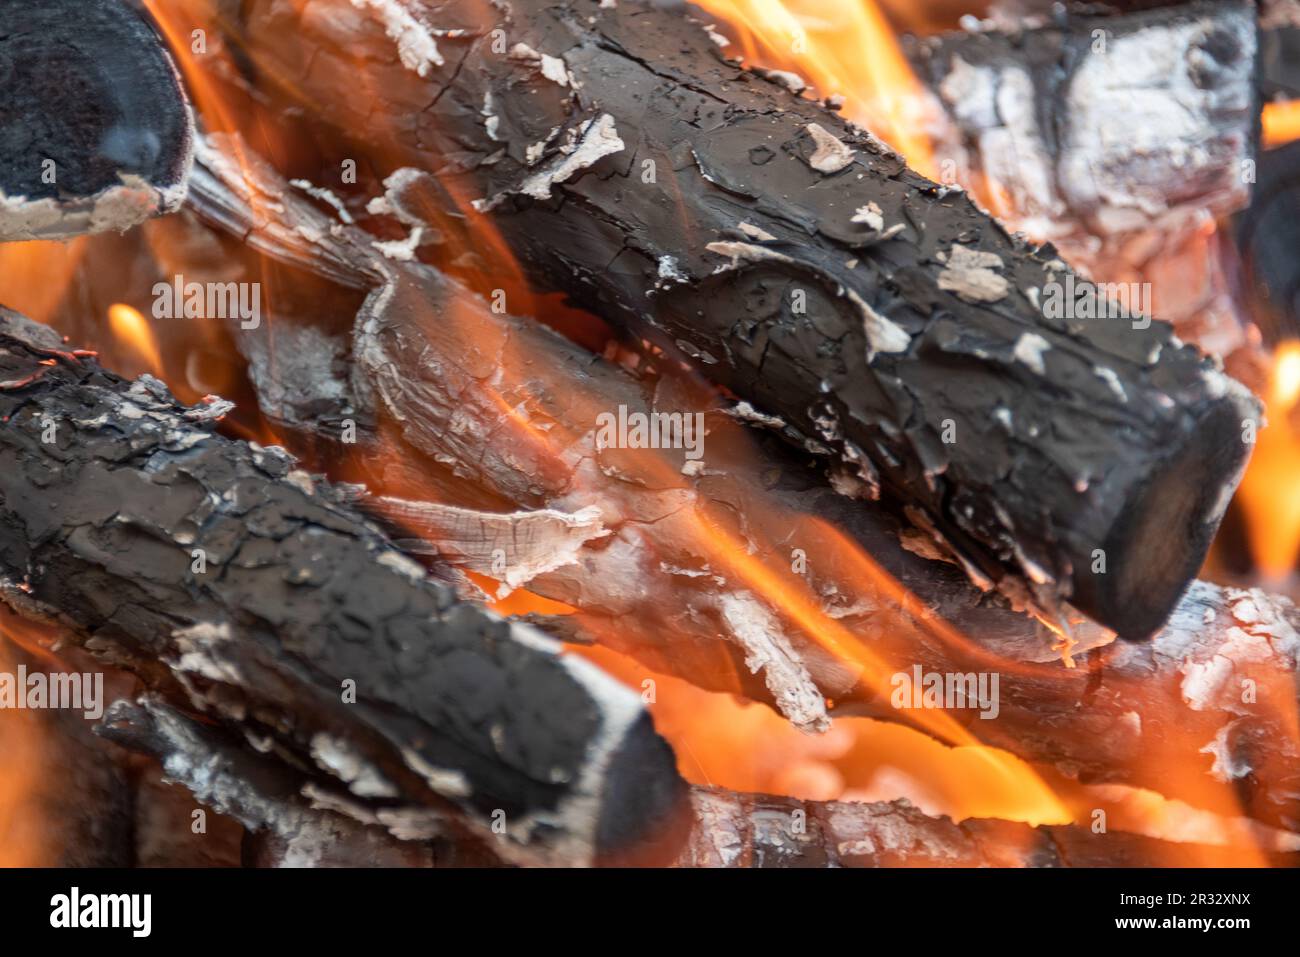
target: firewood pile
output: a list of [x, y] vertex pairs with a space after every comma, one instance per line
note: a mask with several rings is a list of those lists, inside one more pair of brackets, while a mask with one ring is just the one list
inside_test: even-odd
[[[962, 31], [893, 41], [914, 75], [932, 156], [906, 158], [800, 63], [741, 59], [744, 3], [625, 0], [149, 0], [7, 5], [0, 17], [0, 384], [0, 732], [14, 772], [0, 789], [0, 863], [9, 859], [74, 865], [295, 866], [1069, 867], [1294, 865], [1300, 848], [1299, 615], [1286, 581], [1245, 564], [1255, 452], [1291, 426], [1274, 402], [1297, 278], [1284, 246], [1300, 175], [1260, 147], [1266, 52], [1286, 42], [1289, 21], [1240, 0], [1044, 11], [1010, 3]], [[777, 727], [818, 758], [823, 787], [724, 773], [692, 748], [726, 733], [703, 717], [706, 704]], [[977, 771], [1037, 800], [1033, 812], [951, 794], [916, 769], [847, 786], [849, 750], [871, 767], [912, 767], [903, 755], [827, 744], [859, 733]], [[22, 674], [76, 674], [85, 714], [30, 703], [29, 682], [1, 683]]]

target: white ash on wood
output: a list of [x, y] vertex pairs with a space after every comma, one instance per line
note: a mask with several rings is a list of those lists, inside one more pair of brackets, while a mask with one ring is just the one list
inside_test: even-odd
[[403, 555], [282, 452], [224, 439], [213, 430], [227, 406], [219, 400], [186, 409], [150, 376], [130, 383], [103, 370], [88, 356], [68, 352], [52, 331], [7, 312], [0, 316], [0, 597], [20, 614], [58, 622], [87, 649], [200, 712], [240, 728], [257, 747], [274, 750], [363, 796], [387, 798], [408, 808], [394, 826], [428, 829], [445, 820], [464, 831], [491, 831], [495, 811], [507, 815], [511, 847], [520, 859], [583, 862], [636, 856], [646, 828], [670, 831], [682, 797], [670, 750], [654, 732], [638, 698], [593, 667], [559, 654], [559, 646], [527, 626], [506, 622], [462, 601]]
[[[400, 3], [446, 58], [409, 69], [375, 11], [340, 2], [313, 3], [306, 11], [259, 0], [233, 12], [224, 27], [252, 65], [307, 105], [331, 103], [328, 119], [352, 148], [394, 164], [429, 170], [460, 194], [474, 196], [539, 285], [564, 291], [622, 328], [630, 339], [650, 339], [846, 461], [864, 480], [921, 509], [984, 581], [1021, 577], [1047, 609], [1065, 599], [1128, 637], [1146, 637], [1160, 626], [1200, 563], [1247, 452], [1240, 439], [1242, 421], [1258, 415], [1253, 399], [1162, 325], [1046, 318], [1034, 299], [1070, 272], [1058, 259], [1011, 238], [963, 196], [919, 178], [878, 142], [817, 104], [725, 60], [705, 31], [678, 13], [642, 4], [518, 0], [506, 12], [462, 2]], [[493, 32], [565, 65], [564, 85], [548, 77], [535, 61], [495, 53]], [[352, 99], [358, 55], [383, 80], [378, 98]], [[881, 211], [882, 233], [853, 217], [872, 204]], [[1098, 549], [1107, 555], [1107, 575], [1092, 572]]]
[[[566, 638], [603, 641], [659, 669], [717, 690], [740, 691], [774, 704], [803, 727], [824, 727], [827, 696], [844, 712], [909, 722], [916, 716], [893, 709], [879, 682], [834, 658], [711, 553], [683, 514], [667, 518], [648, 507], [663, 491], [619, 479], [639, 474], [636, 458], [594, 448], [595, 408], [680, 409], [667, 376], [653, 389], [532, 322], [493, 312], [470, 291], [425, 266], [391, 262], [371, 252], [368, 237], [277, 188], [274, 172], [248, 155], [239, 177], [221, 151], [204, 148], [195, 181], [194, 205], [264, 253], [328, 275], [350, 262], [352, 284], [379, 283], [360, 311], [350, 347], [295, 315], [276, 315], [264, 337], [240, 337], [248, 354], [276, 353], [278, 363], [254, 363], [252, 375], [259, 392], [294, 392], [293, 407], [312, 409], [348, 388], [296, 370], [323, 368], [311, 349], [360, 357], [351, 384], [359, 393], [378, 392], [379, 417], [395, 420], [387, 440], [452, 475], [436, 487], [453, 502], [458, 488], [489, 495], [496, 508], [380, 498], [360, 501], [440, 558], [507, 579], [580, 609], [568, 619], [534, 619]], [[1086, 781], [1138, 783], [1196, 803], [1204, 792], [1196, 774], [1171, 782], [1163, 759], [1241, 788], [1251, 815], [1295, 825], [1295, 742], [1285, 730], [1285, 715], [1297, 700], [1295, 610], [1284, 600], [1197, 583], [1184, 597], [1171, 621], [1149, 644], [1103, 646], [1110, 636], [1088, 624], [1075, 625], [1077, 669], [1064, 669], [1047, 628], [971, 585], [959, 568], [880, 505], [839, 495], [806, 463], [769, 440], [758, 449], [710, 444], [701, 474], [676, 476], [679, 505], [746, 516], [735, 534], [747, 551], [775, 564], [800, 543], [816, 555], [805, 572], [825, 616], [894, 658], [899, 671], [920, 663], [930, 673], [1001, 671], [1002, 703], [996, 720], [968, 720], [979, 739]], [[870, 585], [833, 549], [801, 540], [794, 531], [803, 515], [838, 527], [911, 593], [903, 605]], [[743, 602], [761, 615], [768, 647], [786, 647], [785, 656], [759, 659], [741, 620], [727, 615]], [[544, 446], [488, 439], [512, 433], [505, 409], [522, 410], [550, 436]], [[298, 417], [281, 423], [309, 443], [328, 430], [333, 416]], [[281, 213], [272, 230], [258, 225], [250, 211], [276, 198]], [[1255, 705], [1238, 695], [1246, 678], [1273, 690]], [[930, 626], [944, 620], [971, 638], [973, 645], [956, 644]], [[517, 536], [503, 568], [493, 568], [493, 544]], [[543, 569], [528, 556], [537, 546], [555, 567]], [[290, 349], [270, 335], [288, 328]], [[499, 374], [507, 366], [517, 371], [517, 382]], [[353, 395], [344, 408], [365, 405]]]
[[123, 231], [154, 215], [174, 211], [183, 203], [192, 155], [193, 121], [178, 74], [164, 45], [144, 15], [129, 4], [107, 0], [49, 0], [39, 3], [0, 4], [0, 114], [4, 119], [4, 134], [0, 138], [0, 241], [64, 238], [88, 232]]

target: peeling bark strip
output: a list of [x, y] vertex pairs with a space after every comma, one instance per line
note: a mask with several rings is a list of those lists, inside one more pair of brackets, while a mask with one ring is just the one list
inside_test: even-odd
[[178, 75], [163, 44], [138, 12], [119, 0], [46, 0], [40, 3], [0, 3], [0, 114], [6, 130], [0, 145], [0, 241], [63, 238], [83, 233], [127, 229], [156, 214], [173, 211], [183, 203], [192, 154], [193, 122]]
[[[348, 388], [373, 389], [407, 445], [455, 474], [449, 494], [467, 486], [529, 511], [486, 512], [431, 503], [372, 499], [360, 505], [426, 540], [439, 557], [497, 577], [527, 577], [529, 589], [580, 609], [574, 616], [537, 622], [567, 640], [596, 640], [711, 690], [739, 692], [774, 705], [801, 728], [825, 727], [829, 697], [840, 711], [894, 721], [913, 720], [847, 661], [834, 657], [751, 591], [701, 543], [692, 510], [738, 516], [733, 533], [746, 552], [776, 567], [797, 547], [812, 557], [803, 573], [824, 613], [898, 668], [947, 673], [999, 671], [1003, 700], [996, 720], [969, 720], [978, 739], [1085, 781], [1139, 784], [1197, 805], [1223, 793], [1205, 778], [1231, 782], [1247, 814], [1300, 829], [1300, 755], [1286, 720], [1298, 701], [1296, 611], [1286, 599], [1195, 583], [1166, 626], [1149, 644], [1115, 643], [1099, 626], [1076, 622], [1067, 647], [1041, 624], [974, 586], [933, 540], [901, 522], [885, 505], [839, 495], [808, 462], [772, 437], [728, 443], [725, 427], [711, 429], [705, 470], [664, 488], [661, 478], [639, 479], [648, 460], [593, 448], [594, 406], [650, 410], [679, 407], [669, 376], [659, 381], [653, 396], [621, 368], [606, 363], [536, 323], [492, 312], [481, 298], [428, 266], [387, 260], [371, 251], [367, 233], [338, 223], [301, 198], [286, 194], [276, 173], [244, 148], [237, 166], [226, 138], [215, 136], [199, 150], [192, 205], [258, 252], [351, 285], [383, 284], [363, 305], [351, 341], [332, 342], [300, 316], [283, 314], [239, 342], [252, 358], [251, 378], [262, 397], [289, 391], [304, 409], [330, 408]], [[904, 605], [872, 584], [836, 541], [803, 520], [810, 516], [840, 531], [908, 590]], [[358, 358], [350, 387], [318, 373], [324, 356], [349, 352]], [[331, 428], [316, 414], [281, 419], [286, 432], [317, 441]], [[511, 417], [525, 417], [548, 436], [546, 446], [494, 437], [520, 434]], [[773, 431], [784, 427], [741, 404], [733, 415]], [[535, 561], [543, 529], [556, 565], [543, 575]], [[388, 200], [402, 206], [424, 176], [408, 176]], [[491, 567], [489, 549], [506, 541], [506, 574]], [[278, 197], [278, 217], [263, 222], [252, 212]], [[938, 619], [972, 640], [954, 642], [931, 626]], [[605, 516], [599, 527], [578, 517], [587, 508]], [[1247, 679], [1259, 690], [1250, 703], [1243, 694]], [[1059, 664], [1064, 652], [1080, 665], [1068, 671]], [[256, 361], [266, 351], [281, 357], [274, 363]]]
[[490, 833], [495, 811], [512, 839], [503, 845], [516, 860], [581, 863], [633, 854], [648, 839], [669, 841], [682, 790], [669, 747], [656, 735], [636, 696], [528, 627], [495, 618], [434, 581], [279, 451], [227, 440], [212, 431], [227, 403], [184, 408], [150, 376], [129, 383], [64, 350], [52, 331], [4, 311], [0, 320], [0, 597], [24, 615], [58, 619], [93, 652], [138, 674], [152, 687], [241, 730], [257, 748], [270, 749], [363, 796], [410, 808], [413, 827], [447, 821], [468, 833]]
[[[1253, 399], [1158, 323], [1139, 330], [1124, 322], [1048, 319], [1035, 304], [1044, 284], [1069, 272], [1049, 250], [1035, 251], [1008, 236], [964, 197], [921, 179], [874, 138], [773, 82], [724, 61], [707, 33], [680, 14], [627, 0], [610, 9], [592, 1], [516, 0], [500, 9], [463, 0], [409, 0], [400, 5], [427, 28], [467, 31], [424, 78], [402, 67], [382, 23], [340, 0], [297, 5], [251, 0], [227, 26], [252, 61], [290, 95], [332, 105], [324, 118], [379, 162], [424, 168], [493, 206], [492, 220], [539, 284], [567, 292], [636, 337], [691, 356], [707, 375], [802, 432], [925, 513], [964, 556], [977, 579], [1025, 578], [1048, 609], [1064, 598], [1126, 636], [1144, 638], [1160, 626], [1198, 567], [1246, 457], [1241, 421], [1259, 414]], [[514, 43], [563, 62], [571, 82], [560, 87], [534, 65], [493, 50], [498, 28]], [[357, 57], [366, 57], [383, 78], [380, 97], [354, 97]], [[1044, 339], [1040, 367], [1017, 359], [1016, 345], [1026, 333]], [[586, 149], [594, 130], [625, 145], [615, 153]], [[889, 237], [853, 218], [874, 203]], [[1110, 373], [1123, 384], [1124, 400], [1106, 381]]]
[[[1211, 866], [1238, 863], [1235, 849], [1165, 841], [1115, 831], [1097, 834], [1081, 826], [1036, 827], [1008, 821], [970, 820], [958, 824], [946, 817], [928, 816], [905, 801], [868, 803], [816, 802], [694, 786], [690, 792], [690, 836], [670, 863], [680, 867], [960, 867]], [[305, 782], [296, 768], [248, 749], [220, 731], [202, 726], [149, 695], [136, 702], [117, 701], [100, 731], [119, 744], [159, 760], [165, 780], [189, 789], [201, 803], [233, 817], [256, 834], [257, 866], [457, 866], [510, 864], [495, 836], [472, 844], [430, 843], [414, 834], [399, 840], [401, 810], [388, 809]], [[1268, 859], [1276, 866], [1295, 866], [1297, 854], [1272, 852]]]

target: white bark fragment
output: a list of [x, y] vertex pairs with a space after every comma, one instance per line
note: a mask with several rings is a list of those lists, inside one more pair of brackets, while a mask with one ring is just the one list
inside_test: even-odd
[[624, 151], [625, 144], [618, 134], [613, 117], [609, 114], [602, 114], [594, 119], [586, 121], [573, 131], [573, 142], [561, 147], [562, 156], [557, 157], [544, 168], [526, 178], [516, 187], [489, 199], [475, 200], [472, 205], [480, 212], [488, 212], [497, 207], [511, 193], [550, 200], [553, 186], [568, 181], [574, 174], [593, 165], [600, 159]]
[[816, 145], [816, 151], [807, 161], [813, 169], [826, 174], [838, 173], [851, 163], [855, 152], [835, 136], [816, 123], [810, 123], [805, 128]]
[[181, 208], [187, 193], [187, 182], [171, 187], [159, 187], [133, 175], [122, 175], [122, 183], [88, 197], [28, 199], [22, 196], [10, 197], [0, 191], [0, 242], [64, 239], [83, 234], [112, 231], [123, 232], [157, 215], [169, 213]]
[[563, 59], [538, 52], [531, 47], [523, 43], [516, 43], [508, 53], [510, 59], [529, 63], [537, 67], [544, 77], [563, 87], [568, 87], [575, 84], [571, 83], [572, 78]]
[[436, 543], [440, 555], [450, 562], [503, 582], [495, 597], [501, 600], [536, 577], [577, 562], [580, 551], [589, 542], [612, 534], [603, 524], [600, 510], [593, 506], [571, 513], [550, 509], [504, 513], [486, 512], [438, 503], [410, 501], [391, 497], [378, 497], [370, 501], [375, 510], [400, 523], [410, 523], [427, 540]]
[[862, 224], [877, 232], [881, 232], [884, 228], [883, 211], [876, 202], [871, 202], [866, 205], [858, 208], [850, 221], [855, 224]]
[[721, 610], [732, 634], [746, 652], [746, 664], [753, 673], [763, 672], [765, 683], [779, 709], [796, 727], [805, 732], [823, 732], [830, 727], [825, 700], [800, 656], [783, 632], [780, 624], [764, 605], [748, 593], [730, 593], [720, 596]]
[[938, 288], [952, 293], [969, 302], [995, 302], [1005, 298], [1009, 289], [1008, 280], [993, 270], [1003, 267], [1002, 259], [992, 252], [976, 250], [959, 244], [954, 244], [938, 277]]
[[427, 76], [433, 66], [442, 66], [445, 61], [438, 48], [432, 32], [413, 17], [403, 5], [395, 0], [350, 0], [353, 7], [359, 10], [372, 12], [378, 16], [388, 37], [396, 43], [401, 64], [421, 77]]
[[797, 95], [807, 88], [807, 83], [802, 77], [795, 73], [789, 71], [769, 70], [763, 74], [767, 77], [779, 83], [792, 93]]
[[1013, 357], [1025, 365], [1038, 375], [1042, 376], [1046, 374], [1044, 359], [1044, 354], [1050, 350], [1050, 344], [1042, 336], [1032, 333], [1022, 333], [1017, 340], [1013, 348]]
[[400, 796], [395, 786], [345, 741], [322, 733], [316, 733], [310, 741], [310, 752], [319, 767], [333, 774], [348, 785], [350, 790], [359, 797], [394, 798]]

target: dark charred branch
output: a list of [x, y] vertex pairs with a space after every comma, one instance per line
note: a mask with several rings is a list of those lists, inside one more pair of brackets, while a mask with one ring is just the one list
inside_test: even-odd
[[239, 729], [252, 743], [391, 808], [401, 826], [490, 833], [494, 813], [505, 821], [517, 859], [579, 862], [633, 855], [650, 831], [668, 843], [682, 793], [669, 748], [655, 733], [636, 696], [526, 626], [508, 623], [456, 598], [453, 590], [433, 580], [280, 451], [231, 441], [213, 433], [226, 403], [183, 407], [149, 376], [129, 383], [100, 368], [88, 355], [68, 352], [52, 332], [6, 312], [0, 322], [0, 595], [23, 615], [57, 621], [100, 658], [124, 667], [186, 706]]
[[[304, 410], [348, 394], [349, 384], [298, 372], [329, 367], [313, 350], [356, 357], [355, 393], [375, 392], [375, 430], [388, 418], [397, 424], [384, 448], [428, 456], [420, 473], [449, 470], [435, 503], [378, 498], [366, 504], [439, 557], [574, 605], [579, 613], [549, 623], [563, 639], [595, 639], [710, 689], [741, 692], [768, 701], [805, 728], [823, 727], [827, 696], [844, 712], [909, 722], [916, 716], [889, 701], [888, 679], [833, 656], [707, 546], [689, 520], [691, 513], [719, 513], [741, 549], [776, 568], [798, 547], [811, 556], [804, 576], [827, 619], [858, 635], [895, 672], [999, 672], [1002, 710], [990, 721], [963, 710], [960, 718], [979, 739], [1088, 782], [1139, 784], [1194, 804], [1204, 801], [1208, 774], [1262, 820], [1296, 823], [1296, 741], [1285, 728], [1297, 698], [1295, 611], [1286, 600], [1197, 583], [1153, 642], [1104, 646], [1110, 635], [1079, 621], [1066, 642], [998, 595], [979, 591], [932, 537], [901, 521], [882, 505], [849, 497], [773, 438], [755, 446], [729, 435], [721, 413], [711, 412], [705, 469], [646, 476], [644, 459], [594, 447], [592, 406], [638, 412], [692, 408], [671, 377], [643, 383], [536, 324], [493, 312], [468, 290], [425, 266], [387, 260], [360, 234], [277, 187], [273, 173], [245, 153], [238, 176], [222, 152], [204, 148], [195, 177], [194, 204], [265, 254], [327, 273], [345, 266], [351, 285], [379, 282], [362, 307], [352, 342], [336, 342], [301, 316], [276, 314], [264, 337], [241, 336], [242, 349], [284, 357], [278, 363], [252, 363], [258, 393], [282, 394], [285, 382], [312, 384], [294, 400]], [[837, 529], [907, 590], [906, 600], [880, 586], [821, 527]], [[504, 409], [526, 417], [549, 437], [541, 446], [517, 439]], [[289, 428], [309, 439], [330, 429], [330, 416], [294, 416]], [[258, 227], [248, 211], [279, 196], [274, 230]], [[454, 499], [458, 485], [493, 495], [496, 510]], [[552, 568], [539, 567], [524, 547], [541, 541]], [[494, 568], [490, 555], [499, 546], [507, 561]], [[1246, 681], [1262, 691], [1249, 703]], [[366, 405], [353, 394], [344, 408]], [[586, 507], [598, 515], [574, 519]]]
[[[1035, 250], [1012, 238], [962, 195], [919, 178], [877, 141], [810, 100], [724, 60], [707, 33], [677, 13], [641, 4], [518, 0], [505, 13], [467, 2], [313, 3], [305, 16], [292, 6], [255, 0], [225, 25], [250, 62], [291, 95], [331, 106], [326, 119], [387, 173], [401, 164], [436, 172], [447, 191], [475, 201], [540, 285], [567, 292], [638, 339], [678, 356], [858, 470], [861, 479], [924, 511], [983, 582], [1023, 576], [1048, 610], [1064, 599], [1128, 637], [1146, 637], [1160, 626], [1198, 567], [1246, 457], [1241, 423], [1259, 414], [1248, 394], [1158, 323], [1047, 317], [1044, 287], [1072, 275], [1051, 249]], [[352, 98], [358, 56], [374, 71], [379, 97]], [[466, 219], [447, 217], [449, 256], [475, 244], [459, 234]], [[1107, 574], [1094, 574], [1098, 549], [1106, 554]]]
[[0, 241], [61, 238], [83, 233], [126, 229], [153, 215], [173, 211], [183, 202], [192, 155], [193, 120], [176, 70], [163, 43], [143, 15], [130, 4], [109, 0], [49, 0], [41, 3], [7, 3], [0, 7]]
[[[1241, 861], [1238, 853], [1227, 847], [1177, 843], [1114, 831], [1097, 832], [1078, 826], [1033, 827], [1013, 822], [974, 819], [957, 824], [945, 817], [928, 816], [905, 801], [873, 803], [814, 802], [696, 787], [691, 790], [691, 834], [671, 863], [681, 867], [925, 867], [1223, 866]], [[104, 724], [103, 733], [125, 746], [157, 758], [170, 782], [192, 790], [198, 801], [239, 818], [251, 835], [246, 862], [255, 866], [366, 866], [447, 867], [509, 864], [499, 854], [500, 837], [452, 849], [444, 844], [394, 838], [354, 798], [329, 794], [295, 780], [293, 769], [277, 765], [272, 757], [252, 753], [218, 731], [202, 727], [157, 700], [148, 697], [134, 703], [118, 701]], [[1265, 849], [1264, 854], [1274, 865], [1296, 865], [1296, 853]]]

